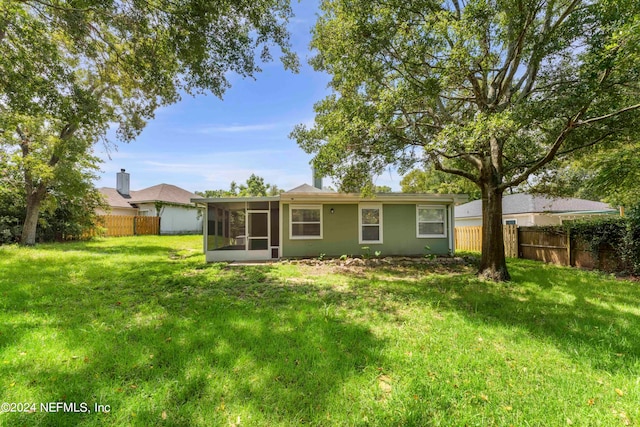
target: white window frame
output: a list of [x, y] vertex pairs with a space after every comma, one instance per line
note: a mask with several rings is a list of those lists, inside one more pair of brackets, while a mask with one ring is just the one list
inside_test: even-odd
[[[358, 230], [359, 244], [383, 244], [383, 204], [359, 204], [358, 215]], [[379, 213], [379, 224], [374, 225], [372, 224], [362, 224], [362, 209], [378, 209]], [[363, 226], [375, 226], [379, 227], [379, 239], [374, 241], [372, 240], [363, 240]]]
[[[442, 205], [416, 205], [416, 238], [447, 238], [448, 220], [448, 211], [446, 206]], [[438, 209], [443, 211], [444, 215], [444, 221], [419, 221], [419, 213], [420, 209]], [[443, 234], [420, 234], [420, 223], [440, 223], [443, 222]]]
[[[513, 218], [509, 219], [505, 219], [503, 223], [505, 225], [518, 225], [518, 220]], [[509, 221], [513, 221], [513, 224], [508, 224]]]
[[[289, 240], [314, 240], [323, 239], [323, 205], [305, 205], [289, 204]], [[320, 236], [293, 236], [293, 219], [292, 210], [295, 209], [310, 209], [319, 210], [320, 214]], [[295, 224], [315, 223], [317, 222], [295, 222]]]

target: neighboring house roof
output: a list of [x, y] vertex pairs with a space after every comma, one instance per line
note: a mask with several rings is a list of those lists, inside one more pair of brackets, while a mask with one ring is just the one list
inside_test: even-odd
[[125, 198], [114, 188], [103, 187], [98, 189], [98, 190], [105, 198], [106, 203], [113, 208], [125, 208], [134, 209], [129, 203], [130, 198]]
[[334, 191], [326, 190], [317, 188], [313, 186], [309, 185], [305, 183], [292, 189], [285, 192], [286, 193], [335, 193]]
[[198, 197], [195, 194], [174, 185], [166, 184], [161, 184], [137, 191], [131, 191], [131, 198], [128, 202], [137, 204], [144, 203], [153, 203], [158, 201], [167, 203], [176, 204], [191, 205], [191, 198]]
[[176, 186], [168, 184], [161, 184], [137, 191], [130, 191], [130, 196], [123, 196], [114, 188], [103, 187], [98, 190], [105, 196], [106, 203], [113, 208], [133, 208], [133, 205], [145, 203], [150, 203], [161, 202], [173, 204], [192, 205], [191, 199], [197, 197], [195, 194]]
[[[509, 195], [504, 196], [502, 201], [503, 211], [503, 215], [507, 215], [533, 213], [553, 213], [557, 214], [574, 212], [593, 213], [613, 213], [618, 211], [605, 203], [575, 198], [553, 198], [522, 193]], [[476, 200], [471, 202], [461, 205], [455, 207], [455, 218], [482, 217], [482, 200]]]

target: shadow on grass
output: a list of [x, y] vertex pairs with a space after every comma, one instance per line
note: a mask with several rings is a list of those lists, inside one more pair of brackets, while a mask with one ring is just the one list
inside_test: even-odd
[[[433, 269], [429, 267], [393, 269], [362, 269], [329, 277], [329, 281], [342, 280], [342, 284], [310, 280], [306, 276], [279, 279], [277, 267], [265, 266], [227, 268], [221, 264], [190, 263], [191, 252], [182, 254], [170, 248], [145, 244], [148, 257], [142, 262], [136, 257], [112, 258], [121, 248], [89, 247], [80, 254], [61, 255], [55, 263], [15, 257], [4, 265], [0, 285], [2, 316], [12, 321], [0, 327], [0, 351], [8, 363], [0, 365], [0, 383], [23, 389], [22, 395], [0, 390], [1, 397], [20, 397], [42, 402], [86, 402], [112, 405], [110, 414], [41, 413], [5, 415], [8, 425], [231, 425], [242, 419], [242, 424], [275, 425], [332, 424], [323, 415], [336, 401], [348, 406], [352, 381], [361, 386], [378, 375], [375, 367], [387, 365], [383, 355], [388, 343], [350, 315], [337, 315], [327, 307], [358, 308], [365, 314], [376, 311], [392, 321], [403, 322], [405, 304], [423, 304], [460, 314], [470, 322], [516, 328], [602, 370], [613, 373], [630, 368], [629, 359], [640, 355], [640, 320], [635, 309], [640, 298], [638, 286], [574, 270], [515, 260], [510, 265], [513, 283], [499, 284], [478, 281], [468, 270]], [[422, 424], [407, 418], [397, 424]]]
[[[382, 287], [377, 285], [378, 300], [373, 302], [382, 311], [389, 305], [384, 302], [391, 300], [420, 301], [443, 310], [450, 310], [460, 313], [473, 322], [519, 328], [540, 339], [549, 341], [572, 358], [589, 359], [593, 367], [613, 373], [622, 370], [627, 370], [640, 360], [640, 318], [638, 306], [640, 299], [640, 286], [596, 273], [553, 266], [531, 261], [518, 260], [510, 263], [511, 283], [495, 283], [478, 280], [474, 275], [457, 272], [446, 274], [432, 274], [428, 267], [419, 267], [404, 269], [405, 279], [388, 282]], [[378, 274], [399, 274], [397, 269], [378, 270], [374, 269], [365, 274], [355, 275], [351, 282], [366, 289], [370, 288], [370, 279]]]
[[[44, 402], [89, 402], [112, 405], [109, 414], [54, 413], [8, 414], [7, 422], [19, 424], [57, 425], [228, 425], [243, 417], [252, 416], [252, 423], [260, 425], [301, 425], [318, 419], [332, 398], [350, 378], [361, 375], [366, 365], [383, 365], [378, 359], [383, 342], [375, 338], [367, 328], [331, 316], [314, 286], [290, 286], [270, 280], [270, 267], [247, 267], [225, 272], [223, 265], [203, 266], [196, 270], [186, 268], [168, 271], [165, 261], [132, 269], [112, 272], [117, 285], [110, 287], [103, 277], [96, 285], [87, 284], [82, 295], [71, 281], [55, 284], [44, 279], [36, 285], [59, 297], [56, 302], [41, 296], [25, 304], [23, 291], [13, 295], [16, 315], [27, 310], [46, 320], [46, 325], [24, 321], [3, 332], [0, 348], [21, 346], [21, 340], [35, 327], [44, 328], [49, 337], [42, 339], [42, 346], [51, 345], [65, 350], [72, 357], [51, 365], [29, 362], [28, 357], [10, 368], [20, 370], [23, 381], [28, 381], [37, 400]], [[9, 375], [6, 365], [0, 371]]]

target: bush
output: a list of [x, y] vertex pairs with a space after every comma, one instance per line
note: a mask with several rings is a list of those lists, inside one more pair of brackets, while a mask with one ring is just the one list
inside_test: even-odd
[[626, 231], [624, 238], [624, 243], [625, 251], [623, 259], [632, 267], [632, 270], [635, 275], [640, 275], [640, 204], [633, 209], [631, 209], [627, 218]]
[[[36, 240], [40, 242], [45, 242], [69, 240], [80, 240], [97, 226], [96, 207], [103, 207], [103, 201], [98, 191], [91, 188], [75, 196], [69, 196], [62, 194], [54, 194], [47, 200], [40, 212], [37, 229]], [[12, 195], [2, 193], [0, 197], [0, 244], [19, 243], [26, 211], [24, 200], [19, 194]]]
[[17, 242], [17, 238], [21, 233], [22, 226], [17, 222], [15, 218], [8, 216], [4, 215], [0, 217], [0, 244], [8, 244]]
[[582, 221], [574, 221], [566, 224], [565, 227], [573, 236], [580, 239], [586, 243], [589, 249], [597, 259], [602, 245], [609, 245], [620, 259], [628, 272], [635, 275], [640, 275], [640, 205], [630, 210], [626, 217], [616, 218], [608, 218], [596, 220]]

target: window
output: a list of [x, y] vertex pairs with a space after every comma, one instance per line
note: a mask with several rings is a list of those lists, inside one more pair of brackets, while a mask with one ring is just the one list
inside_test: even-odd
[[382, 222], [382, 205], [368, 205], [364, 204], [359, 206], [359, 244], [374, 243], [383, 243]]
[[322, 205], [290, 205], [290, 239], [322, 239]]
[[517, 225], [517, 219], [509, 219], [504, 221], [505, 225]]
[[446, 220], [447, 216], [446, 211], [446, 207], [442, 206], [429, 206], [417, 205], [417, 237], [420, 238], [443, 237], [447, 237], [447, 231]]

